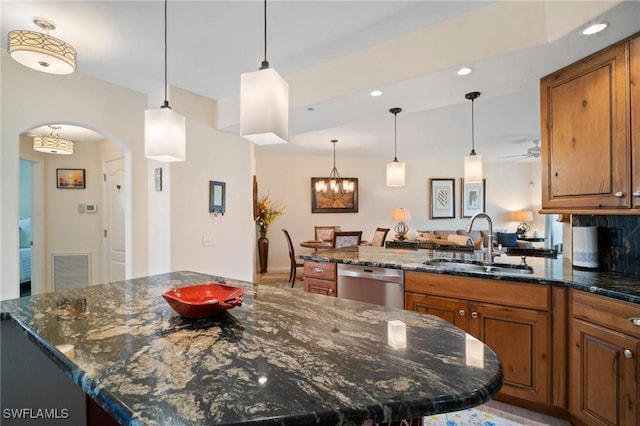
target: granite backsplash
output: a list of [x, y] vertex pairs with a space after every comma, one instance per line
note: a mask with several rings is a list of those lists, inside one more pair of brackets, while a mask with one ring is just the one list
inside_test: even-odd
[[572, 215], [572, 226], [598, 226], [598, 245], [600, 270], [640, 276], [640, 215], [627, 216], [619, 215]]

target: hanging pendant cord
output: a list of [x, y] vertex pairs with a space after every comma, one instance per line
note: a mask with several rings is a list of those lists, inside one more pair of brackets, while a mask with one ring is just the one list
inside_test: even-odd
[[264, 59], [261, 65], [260, 70], [269, 68], [269, 64], [267, 60], [267, 2], [268, 1], [264, 0]]
[[398, 113], [394, 114], [394, 161], [397, 161], [397, 114]]
[[164, 9], [164, 96], [164, 102], [163, 107], [169, 108], [167, 83], [168, 79], [167, 78], [167, 23], [167, 2], [169, 1], [165, 0]]
[[474, 99], [472, 99], [471, 102], [472, 103], [471, 114], [472, 134], [472, 152], [475, 152], [475, 139], [474, 120]]

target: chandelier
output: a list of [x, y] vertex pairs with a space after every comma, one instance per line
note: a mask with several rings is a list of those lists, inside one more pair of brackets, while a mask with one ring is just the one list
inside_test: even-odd
[[333, 145], [333, 167], [327, 179], [320, 180], [316, 182], [315, 191], [321, 193], [329, 193], [335, 196], [353, 192], [355, 185], [353, 181], [341, 178], [336, 166], [335, 155], [335, 148], [338, 141], [339, 140], [330, 140]]
[[[33, 139], [33, 149], [40, 152], [55, 154], [61, 154], [68, 155], [73, 154], [74, 144], [71, 140], [60, 138], [57, 133], [61, 126], [54, 126], [50, 125], [51, 131], [50, 136], [35, 136]], [[52, 135], [54, 130], [56, 130], [56, 136]]]
[[7, 51], [14, 60], [23, 65], [36, 70], [52, 74], [71, 74], [76, 68], [76, 50], [69, 44], [59, 39], [49, 36], [48, 32], [55, 29], [55, 24], [41, 18], [33, 19], [34, 24], [44, 30], [46, 34], [34, 31], [24, 30], [16, 30], [8, 33], [8, 44]]

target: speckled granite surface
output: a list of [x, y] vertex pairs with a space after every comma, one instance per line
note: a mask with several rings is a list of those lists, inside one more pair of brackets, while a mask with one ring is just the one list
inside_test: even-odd
[[[457, 328], [436, 317], [295, 291], [228, 280], [190, 272], [175, 272], [151, 277], [58, 292], [1, 302], [2, 320], [14, 320], [25, 329], [30, 339], [108, 412], [122, 424], [167, 425], [239, 424], [330, 425], [389, 421], [457, 410], [483, 403], [498, 391], [502, 382], [502, 367], [492, 351]], [[212, 281], [245, 287], [244, 303], [216, 319], [182, 320], [160, 296], [168, 288]], [[394, 350], [387, 343], [387, 324], [388, 320], [401, 320], [407, 325], [407, 349]], [[54, 348], [61, 344], [72, 344], [75, 350], [74, 359], [68, 359]]]
[[[629, 302], [640, 304], [640, 277], [609, 272], [595, 272], [574, 269], [569, 261], [561, 259], [547, 259], [531, 257], [526, 258], [527, 264], [533, 267], [533, 273], [524, 275], [500, 274], [481, 272], [455, 271], [422, 263], [437, 258], [448, 258], [460, 260], [482, 260], [481, 253], [477, 252], [472, 254], [447, 251], [391, 249], [367, 246], [357, 246], [331, 250], [321, 250], [300, 256], [305, 259], [310, 260], [383, 267], [417, 271], [481, 277], [569, 287], [579, 290], [598, 294]], [[495, 257], [495, 262], [513, 264], [518, 264], [522, 261], [519, 256], [504, 256]]]

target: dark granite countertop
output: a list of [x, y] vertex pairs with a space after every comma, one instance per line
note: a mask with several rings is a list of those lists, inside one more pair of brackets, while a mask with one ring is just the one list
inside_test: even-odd
[[[502, 367], [493, 350], [438, 317], [390, 308], [232, 280], [191, 272], [177, 272], [78, 289], [62, 291], [0, 302], [2, 320], [15, 321], [47, 356], [104, 409], [122, 424], [159, 425], [245, 424], [326, 425], [376, 423], [457, 410], [481, 404], [497, 393], [502, 383]], [[160, 296], [167, 289], [213, 280], [245, 288], [244, 304], [215, 319], [185, 320], [178, 316]], [[400, 320], [406, 324], [407, 349], [394, 349], [388, 345], [387, 326], [389, 320]], [[70, 360], [55, 348], [63, 343], [73, 345], [76, 354]]]
[[[329, 262], [401, 269], [409, 271], [418, 271], [469, 276], [570, 287], [579, 290], [602, 295], [624, 301], [640, 304], [640, 277], [605, 272], [578, 270], [573, 268], [570, 261], [562, 258], [550, 259], [527, 257], [525, 262], [533, 268], [532, 274], [498, 274], [487, 272], [456, 271], [422, 263], [437, 258], [482, 261], [481, 252], [465, 253], [450, 251], [392, 249], [368, 246], [356, 246], [337, 249], [323, 250], [301, 255], [302, 259]], [[495, 258], [495, 262], [518, 265], [522, 260], [519, 256], [507, 256], [503, 255]]]

